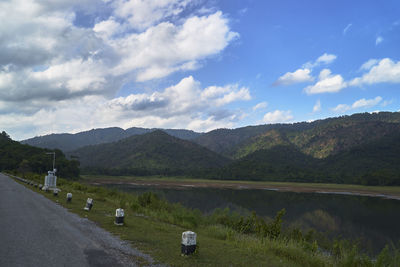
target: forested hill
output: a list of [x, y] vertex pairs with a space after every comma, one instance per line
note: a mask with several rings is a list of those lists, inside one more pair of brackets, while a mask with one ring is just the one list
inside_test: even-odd
[[[45, 173], [50, 170], [52, 170], [52, 155], [45, 154], [52, 151], [23, 144], [13, 140], [3, 131], [0, 135], [0, 171], [9, 170], [17, 170], [23, 173], [26, 172]], [[79, 178], [79, 162], [74, 160], [67, 160], [64, 155], [60, 150], [55, 150], [56, 154], [56, 166], [58, 175], [65, 178]]]
[[[119, 141], [83, 147], [70, 153], [79, 157], [84, 172], [125, 175], [125, 174], [146, 175], [154, 174], [177, 175], [186, 175], [202, 178], [254, 180], [354, 183], [376, 185], [400, 185], [400, 112], [381, 112], [379, 113], [366, 113], [301, 123], [251, 126], [234, 129], [218, 129], [201, 135], [193, 132], [184, 131], [180, 134], [189, 134], [192, 140], [183, 140], [158, 130], [144, 133], [142, 128], [131, 128], [135, 135], [122, 139], [121, 129], [117, 128], [101, 129], [105, 131], [114, 131], [114, 137]], [[99, 137], [97, 141], [108, 142]], [[70, 147], [70, 143], [62, 144]], [[96, 135], [90, 135], [94, 140]]]
[[194, 143], [171, 136], [160, 130], [141, 135], [137, 135], [126, 138], [113, 143], [95, 145], [91, 146], [87, 146], [68, 153], [78, 157], [81, 163], [82, 168], [95, 173], [122, 174], [190, 174], [207, 170], [219, 168], [229, 163], [230, 160]]
[[262, 134], [246, 140], [240, 144], [234, 147], [230, 150], [229, 155], [234, 158], [241, 158], [261, 149], [268, 149], [277, 145], [292, 145], [302, 152], [315, 158], [324, 158], [345, 151], [347, 151], [355, 147], [378, 140], [388, 135], [396, 134], [400, 134], [400, 123], [387, 122], [378, 120], [362, 121], [354, 120], [354, 118], [348, 118], [347, 120], [341, 121], [340, 119], [323, 124], [320, 124], [306, 130], [299, 130], [288, 128], [275, 129], [267, 131]]
[[[154, 128], [153, 129], [133, 127], [125, 130], [117, 127], [109, 127], [111, 128], [95, 129], [74, 134], [65, 133], [61, 134], [53, 134], [31, 138], [26, 140], [21, 141], [21, 143], [43, 148], [47, 148], [52, 149], [56, 148], [65, 152], [74, 150], [84, 146], [91, 145], [114, 142], [134, 135], [140, 135], [158, 130]], [[186, 140], [190, 140], [195, 138], [202, 134], [190, 130], [178, 129], [165, 129], [164, 131], [173, 136]]]
[[303, 153], [293, 145], [289, 144], [281, 144], [264, 149], [260, 149], [241, 158], [233, 162], [219, 171], [214, 177], [218, 179], [256, 180], [279, 181], [317, 182], [332, 183], [362, 184], [367, 185], [400, 185], [400, 132], [395, 132], [361, 145], [355, 146], [349, 149], [324, 158], [319, 159]]
[[287, 144], [291, 144], [307, 154], [318, 158], [322, 158], [335, 153], [349, 149], [354, 146], [369, 142], [395, 130], [397, 131], [400, 121], [400, 112], [380, 112], [378, 113], [364, 113], [313, 121], [314, 122], [304, 122], [289, 124], [275, 124], [254, 126], [250, 126], [234, 129], [219, 129], [211, 131], [200, 136], [193, 140], [196, 143], [206, 147], [215, 152], [220, 153], [233, 158], [238, 158], [243, 157], [259, 149], [269, 148], [276, 145]]

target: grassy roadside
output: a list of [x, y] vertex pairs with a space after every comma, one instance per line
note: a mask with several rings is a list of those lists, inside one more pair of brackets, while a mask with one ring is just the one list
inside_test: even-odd
[[284, 191], [303, 192], [332, 192], [347, 193], [362, 194], [381, 197], [388, 197], [400, 199], [400, 186], [370, 186], [346, 184], [305, 183], [287, 182], [246, 181], [226, 180], [195, 179], [183, 177], [171, 177], [151, 176], [147, 177], [139, 176], [111, 176], [89, 175], [83, 175], [84, 181], [87, 183], [120, 182], [126, 182], [161, 183], [166, 185], [169, 184], [201, 186], [218, 187], [233, 187], [240, 188], [263, 189], [276, 189]]
[[[397, 266], [389, 264], [400, 262], [400, 254], [397, 250], [394, 254], [386, 252], [378, 256], [376, 262], [366, 256], [358, 254], [355, 248], [347, 249], [339, 244], [330, 251], [322, 250], [317, 243], [308, 241], [301, 237], [297, 238], [281, 235], [274, 238], [267, 237], [261, 238], [254, 234], [248, 234], [223, 224], [221, 219], [230, 220], [230, 218], [219, 215], [214, 218], [202, 216], [199, 212], [187, 209], [179, 205], [167, 203], [157, 199], [153, 195], [137, 196], [97, 187], [84, 185], [79, 183], [59, 179], [58, 186], [62, 191], [57, 197], [39, 190], [32, 186], [26, 185], [31, 189], [62, 205], [71, 211], [96, 222], [99, 226], [127, 240], [135, 247], [150, 255], [158, 261], [173, 266]], [[198, 235], [199, 252], [189, 257], [181, 257], [180, 252], [180, 239], [181, 233], [186, 230], [194, 230]], [[125, 209], [125, 226], [119, 227], [114, 225], [114, 215], [115, 209], [121, 207]], [[85, 212], [83, 208], [88, 197], [95, 199], [93, 209], [89, 212]], [[72, 203], [66, 203], [64, 195], [70, 191], [73, 195]], [[42, 182], [41, 176], [33, 175], [28, 178], [38, 183]], [[137, 259], [143, 265], [149, 264], [143, 259]]]

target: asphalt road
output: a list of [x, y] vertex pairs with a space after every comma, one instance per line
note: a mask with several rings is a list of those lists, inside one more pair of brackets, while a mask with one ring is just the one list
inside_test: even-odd
[[69, 212], [64, 208], [41, 195], [34, 192], [4, 175], [0, 173], [0, 266], [44, 266], [120, 266], [137, 266], [134, 259], [143, 258], [150, 263], [154, 262], [150, 257], [132, 248], [125, 242], [98, 227], [92, 222]]

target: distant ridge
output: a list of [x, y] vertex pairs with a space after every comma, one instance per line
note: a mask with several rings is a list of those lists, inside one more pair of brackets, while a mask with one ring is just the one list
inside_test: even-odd
[[[363, 113], [320, 120], [287, 124], [274, 124], [242, 127], [235, 129], [218, 129], [202, 134], [184, 130], [161, 130], [138, 128], [132, 128], [125, 130], [118, 128], [97, 129], [72, 135], [51, 135], [34, 139], [36, 142], [45, 141], [46, 145], [56, 145], [69, 151], [68, 155], [78, 156], [84, 173], [119, 175], [183, 175], [200, 178], [253, 180], [348, 183], [372, 185], [400, 185], [400, 112], [380, 112], [378, 113]], [[72, 151], [73, 146], [79, 148]]]
[[260, 149], [267, 149], [277, 145], [286, 145], [291, 144], [304, 153], [317, 158], [322, 158], [341, 151], [345, 151], [357, 145], [363, 144], [380, 138], [394, 131], [399, 131], [400, 127], [400, 112], [381, 112], [377, 113], [362, 113], [345, 116], [324, 119], [311, 122], [302, 122], [290, 124], [273, 124], [243, 127], [234, 129], [218, 129], [205, 133], [193, 140], [195, 142], [217, 153], [236, 159], [246, 156]]
[[[153, 129], [135, 127], [129, 128], [125, 130], [118, 127], [112, 127], [108, 128], [99, 128], [73, 134], [66, 133], [58, 134], [53, 134], [31, 138], [21, 141], [21, 143], [43, 148], [54, 149], [59, 149], [65, 152], [72, 151], [84, 146], [113, 142], [135, 135], [140, 135], [158, 130], [157, 128], [151, 128]], [[201, 135], [202, 134], [190, 130], [178, 129], [162, 129], [168, 134], [184, 140], [191, 140]]]

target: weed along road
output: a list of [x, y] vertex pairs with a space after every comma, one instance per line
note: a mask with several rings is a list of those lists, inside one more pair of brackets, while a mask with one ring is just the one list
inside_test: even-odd
[[92, 222], [69, 212], [64, 208], [41, 195], [30, 190], [7, 176], [0, 173], [0, 266], [136, 266], [135, 259], [144, 258], [149, 262], [153, 262], [150, 257], [132, 248], [127, 244], [104, 230], [98, 227]]

